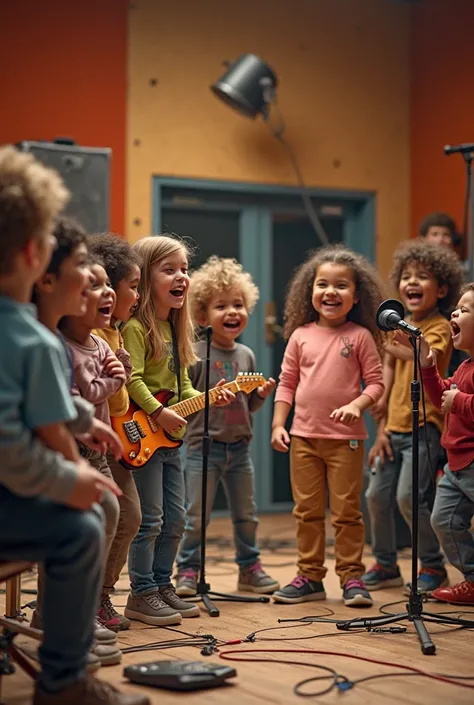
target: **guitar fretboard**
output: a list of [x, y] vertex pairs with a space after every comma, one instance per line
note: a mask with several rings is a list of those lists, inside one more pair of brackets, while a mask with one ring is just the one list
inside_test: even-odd
[[[205, 404], [205, 393], [201, 393], [200, 395], [194, 397], [177, 403], [169, 407], [180, 416], [184, 418], [204, 408]], [[238, 385], [234, 380], [221, 386], [214, 388], [209, 391], [209, 395], [210, 405], [215, 404], [222, 389], [226, 389], [236, 394], [240, 391]]]

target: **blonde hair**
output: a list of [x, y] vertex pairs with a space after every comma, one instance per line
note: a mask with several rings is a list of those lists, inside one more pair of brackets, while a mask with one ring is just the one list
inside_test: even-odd
[[[135, 316], [145, 329], [145, 335], [149, 342], [153, 358], [158, 359], [167, 356], [167, 347], [157, 322], [152, 294], [152, 270], [155, 265], [165, 258], [180, 251], [189, 258], [191, 253], [184, 241], [175, 236], [167, 234], [145, 237], [136, 242], [133, 246], [133, 250], [137, 252], [142, 262], [141, 269], [141, 277], [138, 290], [140, 296], [138, 308]], [[181, 366], [188, 367], [196, 361], [193, 345], [194, 338], [188, 298], [186, 295], [181, 309], [171, 309], [170, 314], [170, 321], [174, 328], [178, 344], [179, 357]]]
[[10, 145], [0, 149], [0, 275], [9, 274], [15, 255], [22, 250], [29, 241], [43, 239], [47, 234], [52, 232], [54, 220], [69, 199], [70, 195], [58, 173], [40, 163], [30, 153], [22, 153]]
[[204, 265], [203, 265], [191, 275], [190, 300], [191, 312], [194, 320], [198, 321], [206, 312], [211, 299], [222, 292], [237, 287], [241, 290], [245, 305], [250, 314], [259, 298], [259, 291], [250, 274], [244, 271], [241, 264], [234, 259], [211, 256]]

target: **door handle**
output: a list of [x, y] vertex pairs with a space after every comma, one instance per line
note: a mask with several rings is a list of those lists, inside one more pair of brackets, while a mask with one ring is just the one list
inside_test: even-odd
[[265, 326], [265, 342], [269, 345], [273, 345], [276, 341], [277, 337], [282, 333], [282, 326], [279, 325], [277, 321], [277, 311], [275, 302], [271, 301], [265, 303], [265, 316], [264, 320]]

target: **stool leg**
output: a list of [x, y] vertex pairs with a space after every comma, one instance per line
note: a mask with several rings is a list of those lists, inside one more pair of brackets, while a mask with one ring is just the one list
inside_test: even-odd
[[6, 609], [5, 616], [14, 619], [20, 616], [21, 606], [21, 576], [18, 575], [6, 581]]

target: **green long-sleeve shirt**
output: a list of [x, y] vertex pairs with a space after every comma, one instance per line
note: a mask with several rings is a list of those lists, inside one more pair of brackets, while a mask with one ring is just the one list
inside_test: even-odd
[[[153, 359], [145, 335], [145, 331], [141, 323], [133, 317], [126, 325], [122, 331], [124, 346], [130, 355], [132, 366], [132, 373], [127, 387], [130, 398], [144, 410], [147, 414], [151, 414], [162, 405], [152, 396], [161, 389], [171, 389], [175, 391], [175, 396], [170, 400], [169, 405], [178, 402], [177, 391], [177, 380], [174, 368], [171, 328], [169, 322], [158, 321], [160, 328], [167, 347], [167, 355], [160, 359]], [[183, 400], [191, 398], [201, 393], [193, 388], [186, 368], [181, 365], [181, 399]]]

